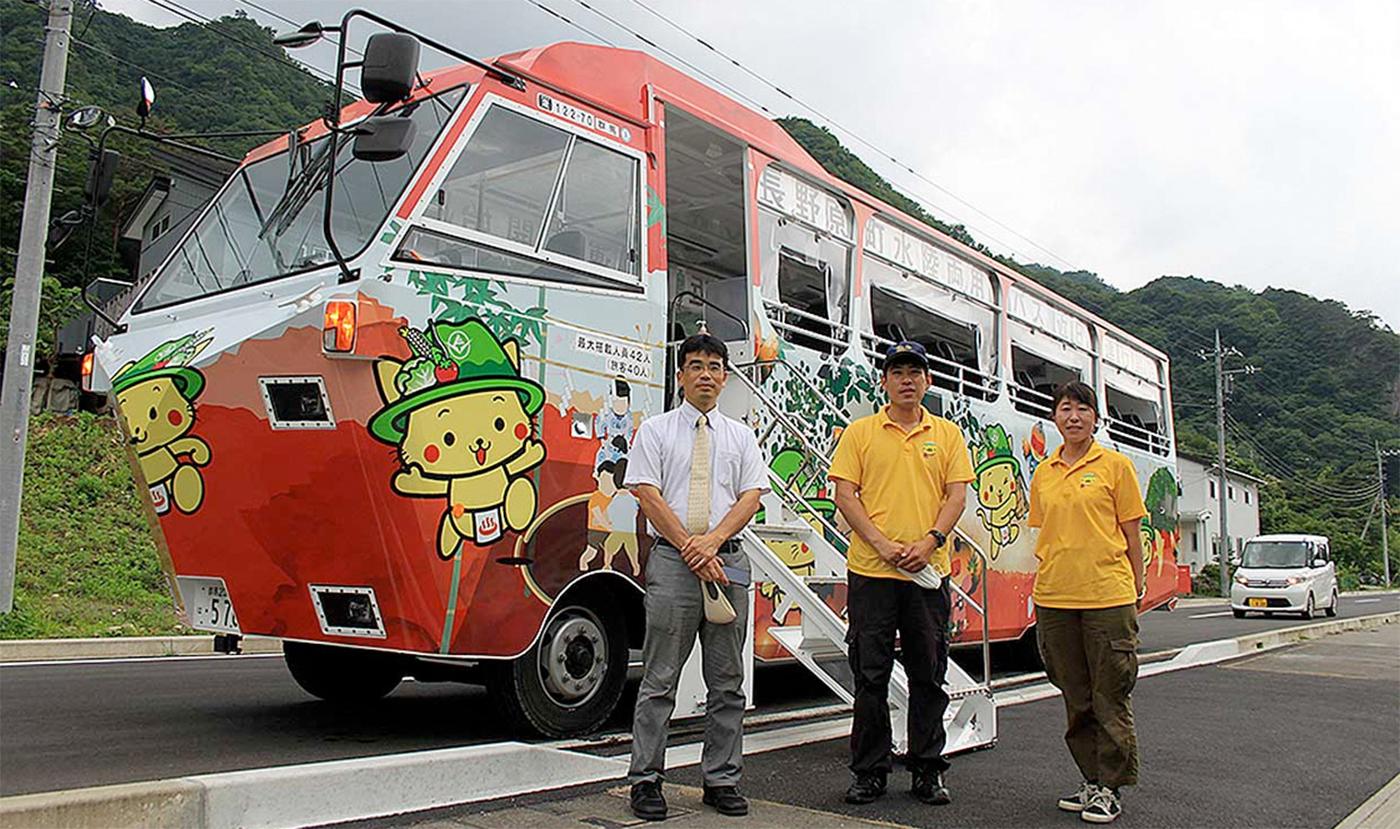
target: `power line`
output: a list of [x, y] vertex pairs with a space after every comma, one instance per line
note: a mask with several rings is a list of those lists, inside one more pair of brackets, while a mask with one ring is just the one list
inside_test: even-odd
[[[634, 4], [727, 61], [740, 70], [812, 113], [907, 172], [981, 216], [1073, 270], [1075, 266], [1068, 260], [985, 212], [942, 185], [897, 159], [890, 153], [827, 115], [810, 104], [781, 88], [737, 59], [690, 32], [686, 28], [639, 0], [629, 0]], [[969, 224], [965, 220], [957, 219], [960, 223]], [[943, 210], [952, 217], [951, 211]], [[1015, 249], [1002, 243], [1008, 249]]]
[[[250, 0], [236, 0], [236, 2], [262, 12], [294, 27], [299, 27], [302, 24], [275, 11]], [[358, 56], [363, 56], [364, 52], [347, 44], [346, 50]], [[328, 34], [323, 34], [324, 38], [333, 45], [338, 45], [339, 39]], [[344, 37], [344, 31], [340, 37]]]
[[98, 53], [137, 70], [150, 77], [158, 79], [175, 87], [201, 97], [211, 103], [222, 105], [223, 103], [209, 94], [186, 85], [170, 77], [148, 69], [134, 62], [119, 56], [104, 48], [74, 37], [73, 42], [77, 45], [94, 52]]
[[1248, 444], [1257, 454], [1255, 459], [1268, 471], [1286, 482], [1297, 486], [1318, 497], [1341, 502], [1364, 502], [1374, 497], [1379, 490], [1379, 484], [1341, 489], [1335, 486], [1308, 480], [1304, 473], [1278, 459], [1257, 443], [1239, 423], [1228, 416], [1232, 434], [1238, 439]]
[[617, 46], [613, 41], [596, 33], [559, 12], [535, 0], [524, 0], [532, 5], [590, 37], [609, 46]]
[[[776, 115], [769, 107], [690, 61], [642, 34], [615, 18], [593, 7], [585, 0], [574, 0], [575, 3], [618, 28], [626, 32], [639, 41], [657, 50], [712, 82], [737, 98], [771, 116]], [[765, 84], [857, 141], [870, 147], [885, 157], [893, 158], [857, 134], [768, 81], [764, 80]], [[1008, 251], [1021, 254], [1025, 259], [1023, 251], [941, 206], [937, 210], [961, 225], [977, 230], [982, 237], [991, 241]], [[707, 46], [704, 42], [682, 29], [688, 36]], [[894, 159], [895, 163], [906, 169], [910, 168]]]
[[[258, 45], [243, 40], [215, 26], [213, 20], [183, 6], [172, 0], [145, 0], [157, 7], [183, 18], [245, 49], [269, 59], [281, 65], [307, 72], [334, 83], [334, 75], [316, 67], [293, 60], [285, 55], [265, 50]], [[358, 97], [362, 97], [361, 91], [348, 81], [344, 84]]]
[[1261, 447], [1250, 438], [1247, 433], [1237, 427], [1232, 427], [1231, 432], [1236, 438], [1248, 444], [1256, 453], [1255, 459], [1266, 471], [1287, 482], [1295, 485], [1321, 497], [1343, 501], [1364, 500], [1374, 495], [1379, 489], [1373, 486], [1340, 489], [1335, 486], [1308, 479], [1305, 473], [1275, 460]]

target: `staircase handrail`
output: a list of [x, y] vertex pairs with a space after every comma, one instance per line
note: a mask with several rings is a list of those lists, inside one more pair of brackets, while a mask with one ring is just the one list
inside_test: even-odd
[[953, 530], [955, 536], [967, 544], [982, 561], [983, 571], [980, 586], [982, 601], [980, 606], [948, 576], [949, 583], [970, 603], [978, 610], [982, 625], [983, 683], [989, 690], [991, 682], [990, 627], [988, 610], [989, 606], [988, 586], [990, 571], [990, 558], [978, 543], [955, 524]]

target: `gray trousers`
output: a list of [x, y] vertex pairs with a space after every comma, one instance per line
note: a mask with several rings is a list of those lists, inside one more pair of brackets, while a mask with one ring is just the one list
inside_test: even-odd
[[688, 568], [678, 551], [661, 543], [652, 548], [646, 568], [644, 666], [635, 709], [629, 783], [664, 780], [666, 743], [681, 671], [699, 637], [702, 653], [702, 673], [707, 688], [705, 734], [701, 764], [705, 786], [736, 786], [742, 774], [742, 719], [747, 701], [743, 689], [743, 652], [748, 616], [747, 586], [732, 584], [724, 589], [739, 618], [730, 624], [716, 625], [705, 621], [699, 579]]

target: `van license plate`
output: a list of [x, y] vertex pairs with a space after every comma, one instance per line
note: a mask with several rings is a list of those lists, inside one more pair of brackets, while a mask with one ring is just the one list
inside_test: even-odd
[[1268, 607], [1268, 600], [1265, 598], [1251, 598], [1246, 601], [1249, 607], [1259, 608]]
[[216, 577], [194, 577], [178, 576], [177, 580], [191, 626], [203, 630], [238, 634], [242, 633], [224, 580]]

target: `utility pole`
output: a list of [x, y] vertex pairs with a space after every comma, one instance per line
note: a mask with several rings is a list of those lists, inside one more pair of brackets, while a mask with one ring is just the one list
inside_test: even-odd
[[36, 337], [57, 153], [60, 134], [61, 102], [64, 94], [74, 0], [50, 0], [46, 35], [17, 258], [3, 387], [0, 391], [0, 614], [12, 611], [24, 462], [36, 348]]
[[1229, 560], [1230, 540], [1228, 533], [1228, 515], [1227, 506], [1228, 478], [1226, 462], [1225, 394], [1228, 380], [1234, 374], [1251, 374], [1258, 370], [1252, 365], [1240, 369], [1224, 370], [1223, 361], [1226, 356], [1240, 356], [1240, 352], [1233, 347], [1222, 348], [1218, 327], [1215, 331], [1214, 350], [1198, 352], [1202, 359], [1213, 360], [1215, 365], [1218, 462], [1219, 478], [1218, 488], [1219, 536], [1218, 558], [1220, 577], [1220, 591], [1222, 596], [1228, 597], [1230, 590]]
[[1396, 482], [1387, 480], [1384, 468], [1384, 456], [1400, 456], [1400, 449], [1392, 449], [1382, 452], [1377, 440], [1375, 445], [1378, 478], [1381, 488], [1378, 494], [1380, 501], [1380, 525], [1382, 545], [1384, 576], [1386, 586], [1391, 587], [1391, 575], [1388, 554], [1388, 524], [1387, 520], [1388, 502], [1388, 485], [1392, 485]]

